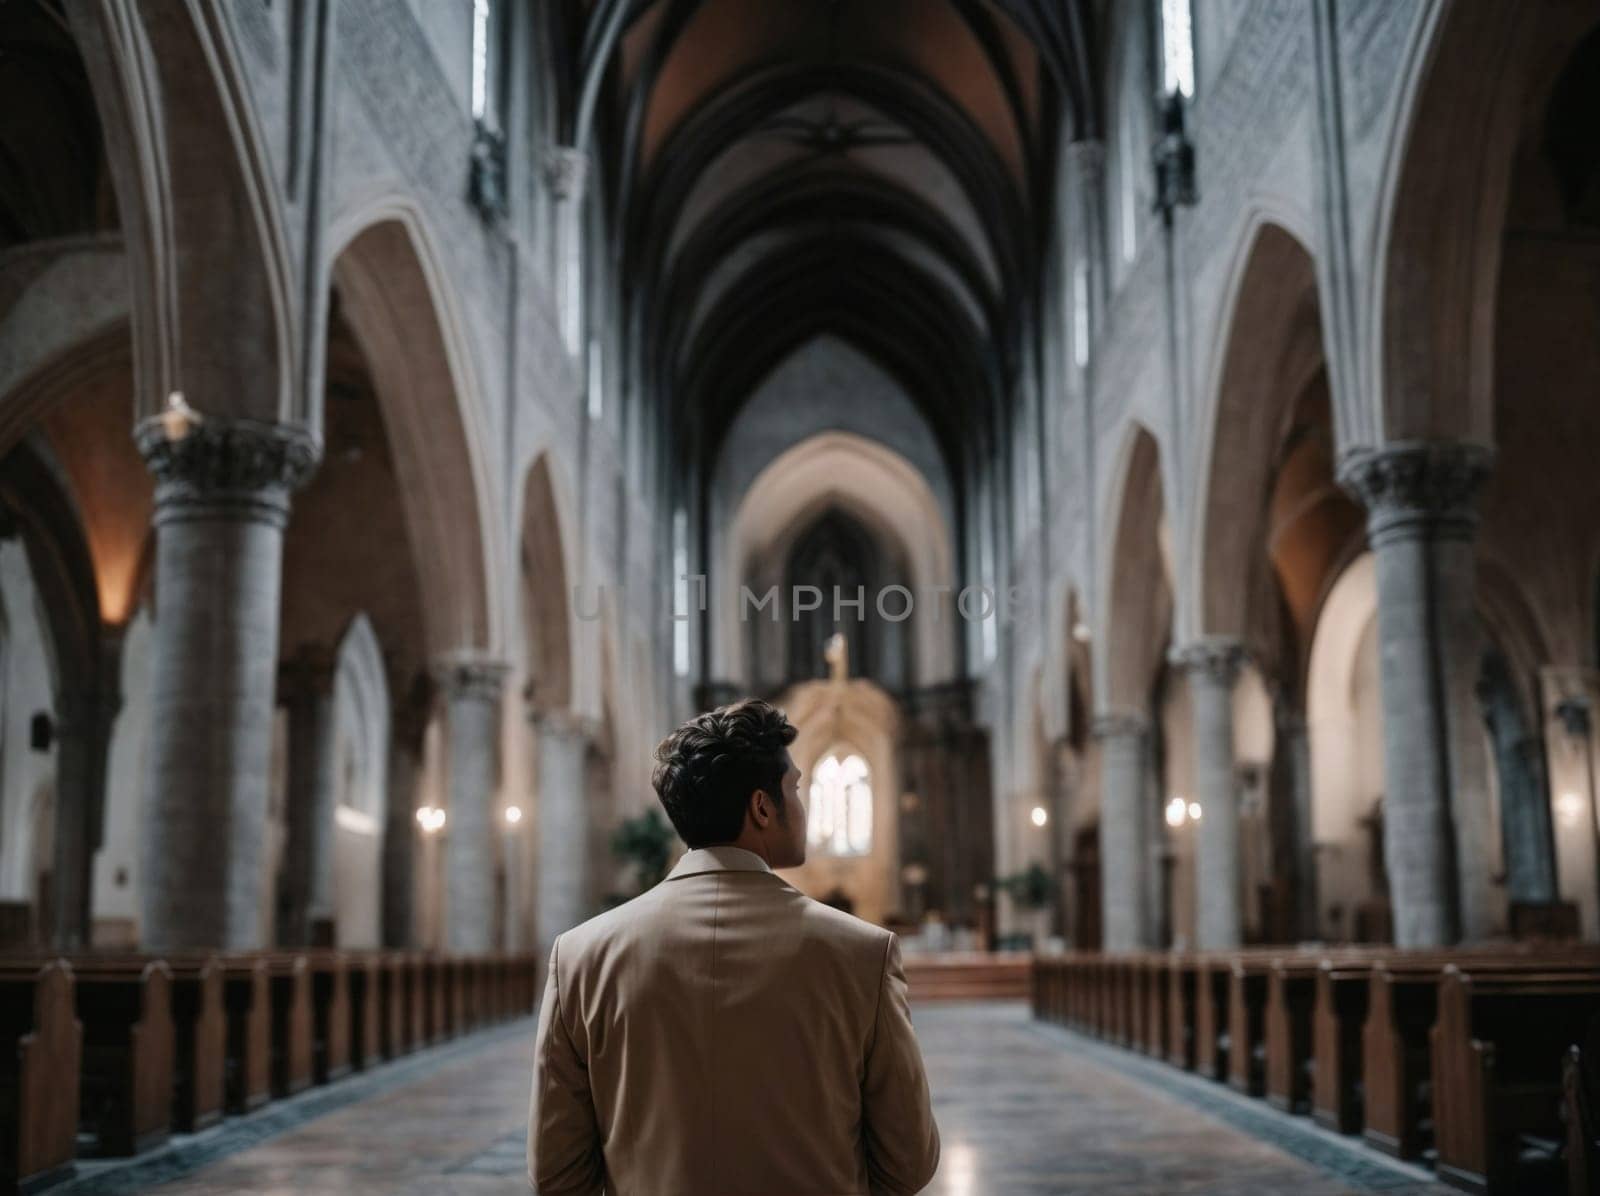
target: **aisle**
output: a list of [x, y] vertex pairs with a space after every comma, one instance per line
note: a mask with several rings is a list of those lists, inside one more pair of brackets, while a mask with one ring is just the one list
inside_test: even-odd
[[[1327, 1196], [1376, 1191], [1412, 1196], [1440, 1191], [1360, 1150], [1209, 1085], [1032, 1022], [1020, 1004], [915, 1006], [944, 1143], [943, 1163], [928, 1196], [1244, 1196]], [[169, 1156], [87, 1178], [66, 1190], [114, 1195], [151, 1191], [171, 1196], [259, 1193], [274, 1196], [517, 1196], [528, 1191], [523, 1176], [523, 1142], [533, 1023], [526, 1021], [268, 1109], [181, 1142]]]
[[1135, 1056], [1032, 1021], [1022, 1004], [913, 1007], [927, 1062], [944, 1149], [938, 1174], [926, 1196], [1270, 1196], [1330, 1196], [1379, 1191], [1401, 1196], [1433, 1196], [1448, 1190], [1419, 1180], [1416, 1169], [1397, 1167], [1357, 1146], [1213, 1085]]

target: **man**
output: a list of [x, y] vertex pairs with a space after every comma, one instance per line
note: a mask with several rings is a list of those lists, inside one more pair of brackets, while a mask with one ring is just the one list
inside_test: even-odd
[[528, 1146], [529, 1177], [540, 1196], [607, 1193], [618, 1196], [910, 1196], [930, 1182], [940, 1151], [921, 1054], [911, 1027], [898, 942], [893, 934], [805, 897], [772, 871], [805, 862], [806, 815], [788, 748], [797, 733], [781, 712], [760, 700], [746, 700], [693, 718], [657, 746], [652, 784], [688, 851], [660, 886], [560, 936], [554, 944], [539, 1022]]

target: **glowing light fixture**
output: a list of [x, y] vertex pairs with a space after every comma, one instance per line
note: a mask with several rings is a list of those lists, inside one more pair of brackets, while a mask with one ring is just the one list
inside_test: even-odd
[[1167, 804], [1165, 808], [1165, 820], [1170, 827], [1176, 828], [1182, 825], [1187, 816], [1187, 807], [1182, 797], [1173, 797]]
[[1045, 808], [1041, 806], [1035, 806], [1032, 810], [1030, 816], [1032, 822], [1035, 827], [1044, 827], [1048, 821], [1048, 814]]
[[447, 819], [446, 811], [442, 808], [430, 805], [426, 805], [416, 810], [416, 819], [423, 832], [427, 834], [434, 834], [443, 828]]
[[1201, 818], [1202, 814], [1202, 806], [1197, 802], [1190, 802], [1187, 807], [1188, 818], [1192, 821], [1198, 822]]
[[520, 807], [514, 805], [506, 808], [504, 812], [504, 818], [506, 823], [511, 826], [519, 824], [523, 816]]
[[1559, 821], [1566, 826], [1575, 826], [1581, 821], [1586, 804], [1583, 798], [1575, 792], [1566, 792], [1559, 797], [1556, 804]]

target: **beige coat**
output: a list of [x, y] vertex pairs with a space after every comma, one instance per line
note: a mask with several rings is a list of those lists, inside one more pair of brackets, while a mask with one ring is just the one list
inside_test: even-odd
[[529, 1177], [540, 1196], [574, 1193], [620, 1196], [859, 1196], [915, 1193], [931, 1181], [940, 1151], [921, 1054], [912, 1030], [898, 942], [892, 933], [809, 899], [772, 872], [759, 856], [733, 847], [694, 849], [651, 891], [562, 935], [554, 945], [540, 1017], [528, 1143]]

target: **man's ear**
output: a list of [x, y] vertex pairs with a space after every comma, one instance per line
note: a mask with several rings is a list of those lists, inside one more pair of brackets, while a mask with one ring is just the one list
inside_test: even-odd
[[752, 792], [750, 803], [751, 815], [759, 827], [774, 816], [773, 804], [770, 797], [765, 790], [758, 788]]

